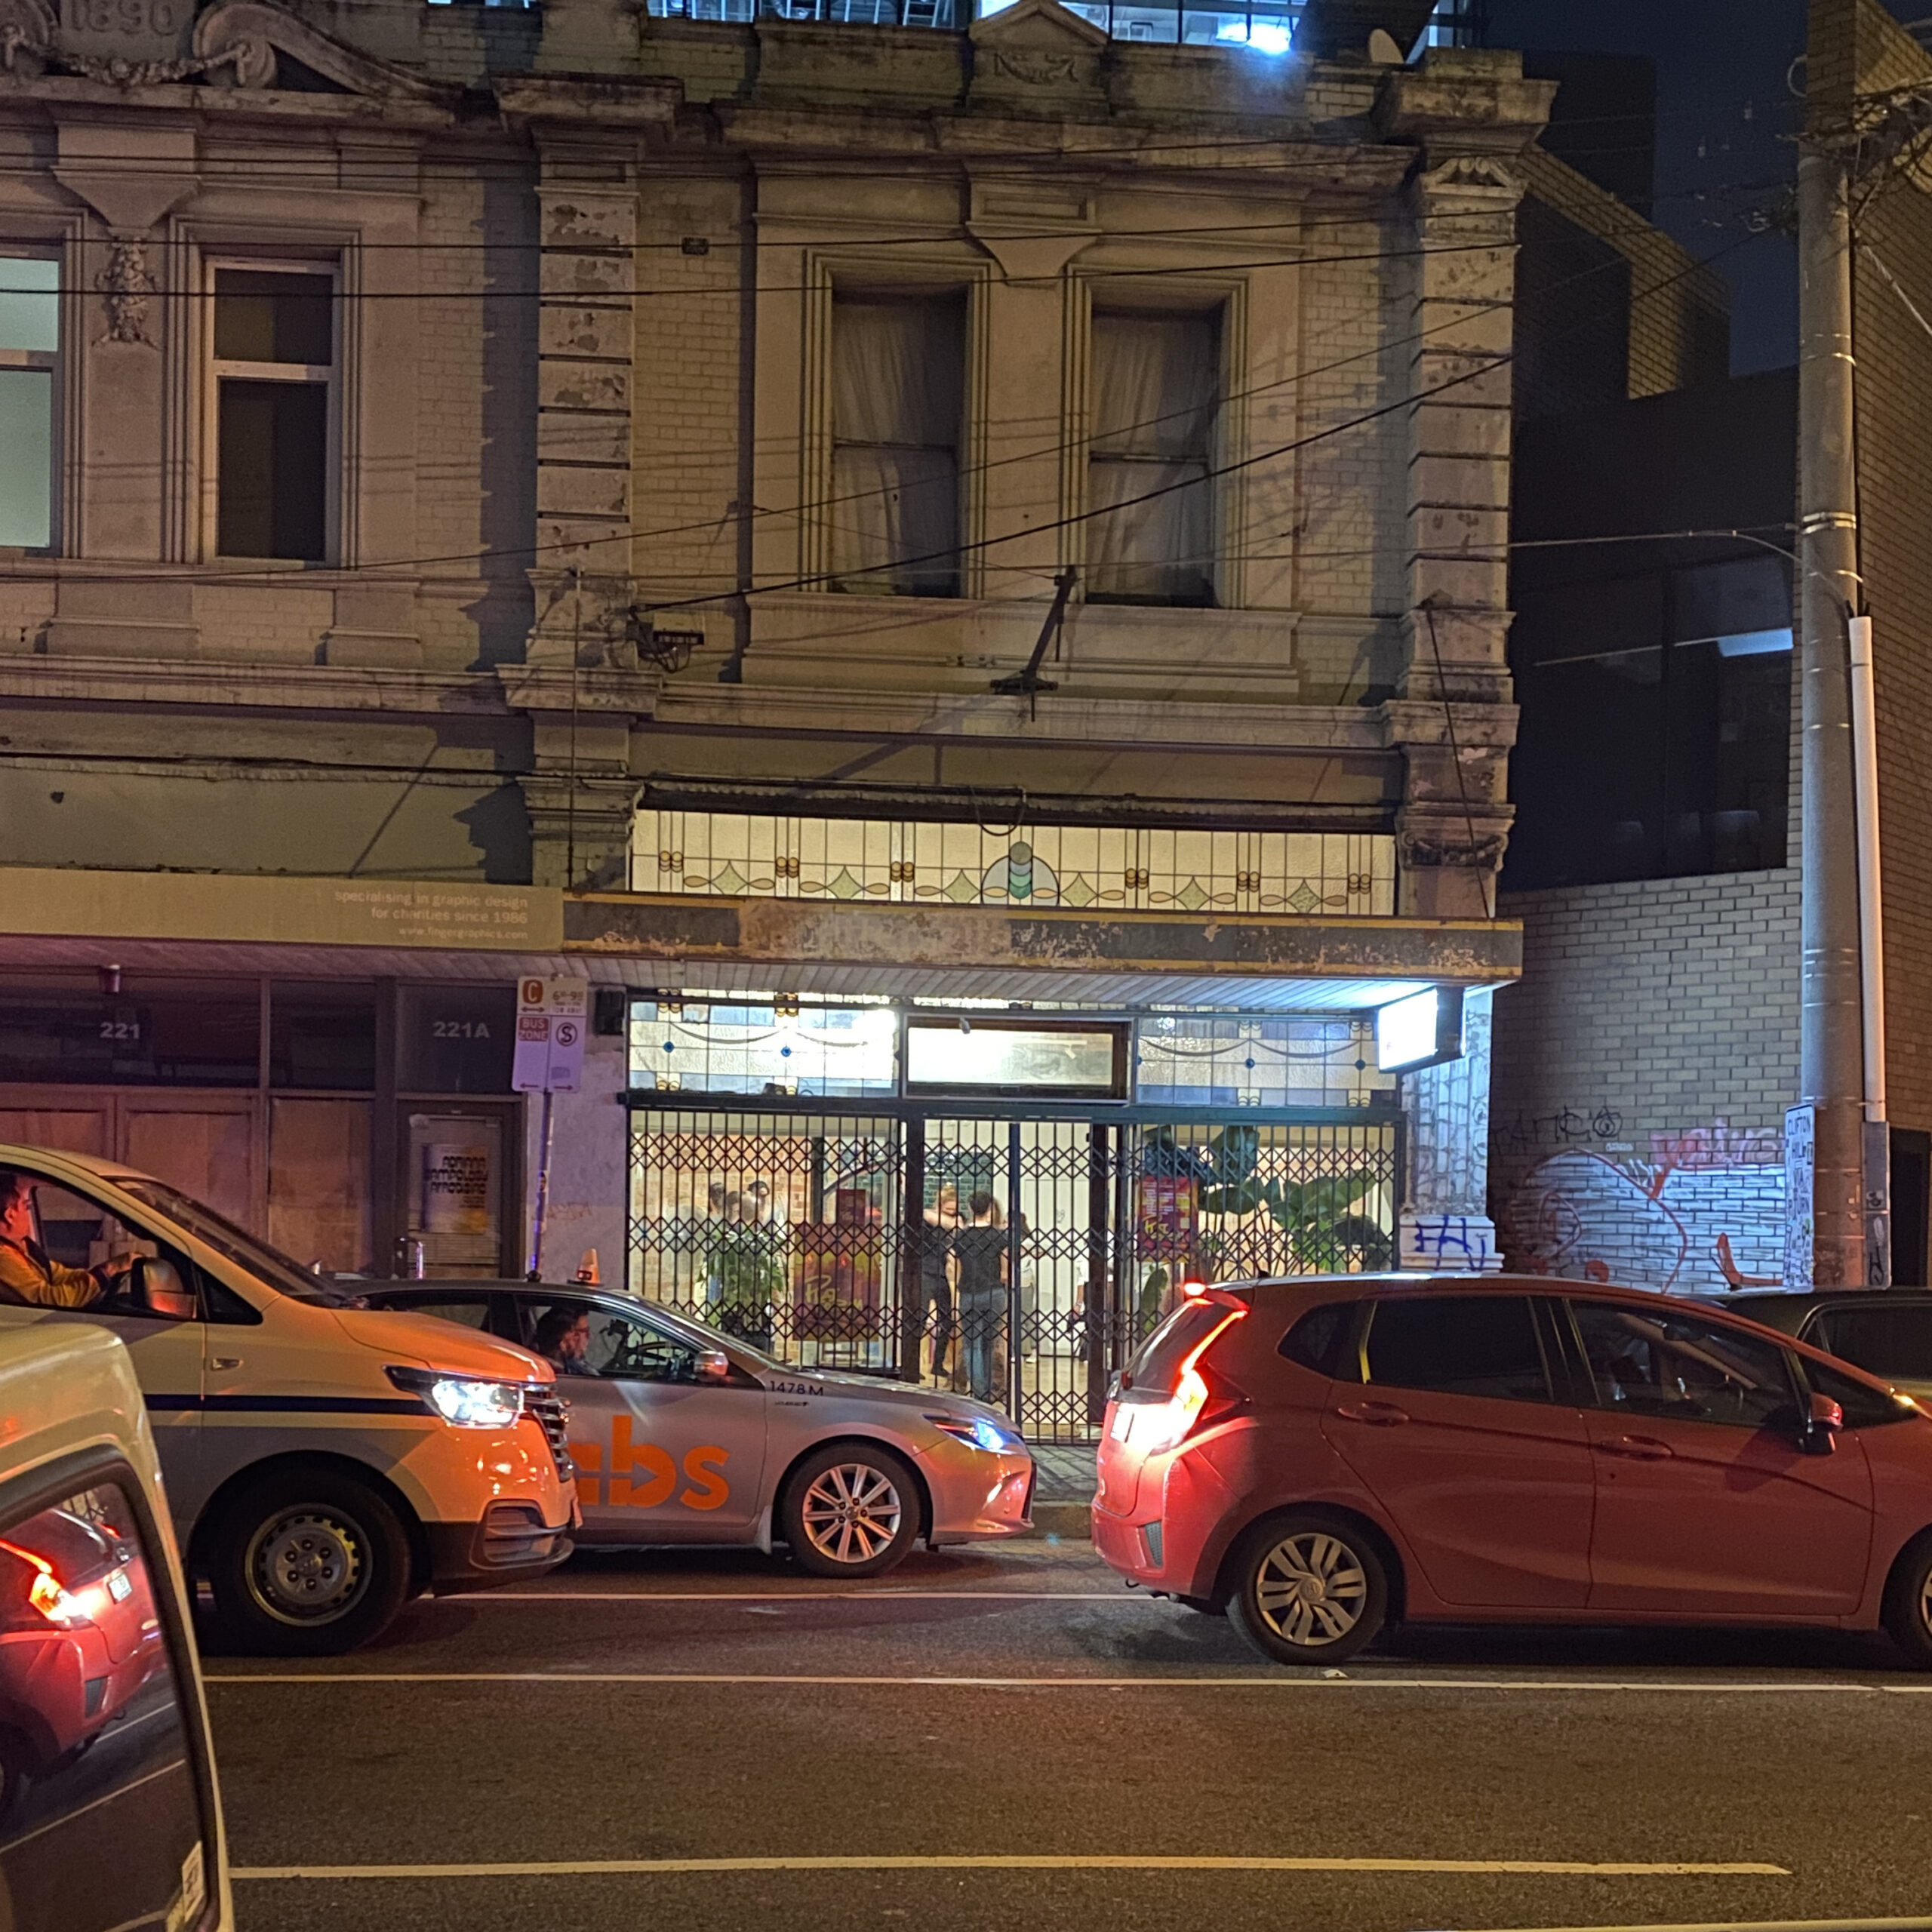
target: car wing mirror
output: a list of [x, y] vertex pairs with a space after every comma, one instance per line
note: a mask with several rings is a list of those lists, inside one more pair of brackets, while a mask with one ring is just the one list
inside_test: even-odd
[[154, 1257], [142, 1257], [132, 1263], [131, 1300], [140, 1312], [165, 1320], [188, 1320], [195, 1318], [199, 1312], [196, 1297], [184, 1284], [179, 1270], [172, 1261]]
[[729, 1356], [720, 1349], [701, 1352], [696, 1358], [695, 1379], [701, 1383], [718, 1384], [727, 1383], [733, 1380], [733, 1367]]
[[1805, 1453], [1820, 1455], [1832, 1454], [1835, 1450], [1836, 1434], [1844, 1426], [1842, 1406], [1836, 1401], [1820, 1392], [1810, 1394], [1798, 1444]]

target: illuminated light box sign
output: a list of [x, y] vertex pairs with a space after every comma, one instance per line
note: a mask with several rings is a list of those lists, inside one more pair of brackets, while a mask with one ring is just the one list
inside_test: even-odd
[[1460, 1057], [1462, 1053], [1463, 990], [1456, 987], [1435, 987], [1385, 1005], [1376, 1011], [1377, 1063], [1382, 1072], [1413, 1072]]

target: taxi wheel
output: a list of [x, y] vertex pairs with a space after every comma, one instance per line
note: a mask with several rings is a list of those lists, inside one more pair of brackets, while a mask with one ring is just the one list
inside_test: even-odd
[[916, 1481], [902, 1458], [874, 1444], [855, 1442], [831, 1445], [808, 1457], [793, 1474], [780, 1504], [779, 1527], [795, 1561], [808, 1571], [823, 1576], [865, 1577], [881, 1574], [896, 1567], [908, 1553], [919, 1531], [920, 1501]]
[[1388, 1578], [1374, 1541], [1345, 1520], [1312, 1512], [1294, 1512], [1260, 1524], [1241, 1544], [1234, 1565], [1229, 1615], [1253, 1647], [1272, 1662], [1303, 1665], [1334, 1663], [1353, 1655], [1374, 1639], [1385, 1623], [1389, 1601]]
[[1903, 1552], [1894, 1567], [1887, 1588], [1883, 1612], [1884, 1626], [1896, 1644], [1915, 1669], [1932, 1669], [1932, 1531], [1926, 1532]]
[[318, 1656], [340, 1654], [373, 1638], [392, 1620], [407, 1597], [411, 1566], [408, 1540], [392, 1507], [367, 1486], [331, 1469], [281, 1471], [242, 1492], [226, 1509], [214, 1543], [210, 1569], [218, 1624], [226, 1644], [245, 1654], [273, 1656]]

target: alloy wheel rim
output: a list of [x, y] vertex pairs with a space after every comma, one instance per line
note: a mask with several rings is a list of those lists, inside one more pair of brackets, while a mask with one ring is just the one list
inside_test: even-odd
[[904, 1509], [896, 1484], [885, 1472], [871, 1465], [856, 1463], [832, 1466], [814, 1478], [803, 1499], [801, 1516], [804, 1533], [814, 1550], [828, 1560], [844, 1564], [862, 1564], [872, 1560], [888, 1548], [900, 1532]]
[[1257, 1608], [1266, 1628], [1284, 1642], [1299, 1648], [1318, 1651], [1350, 1635], [1359, 1623], [1367, 1604], [1368, 1580], [1360, 1558], [1343, 1540], [1327, 1532], [1300, 1532], [1284, 1539], [1269, 1552], [1259, 1567], [1254, 1589]]
[[259, 1528], [248, 1552], [247, 1574], [251, 1592], [260, 1609], [282, 1623], [308, 1626], [328, 1623], [346, 1614], [361, 1597], [367, 1583], [361, 1531], [352, 1521], [329, 1512], [304, 1509], [280, 1514]]

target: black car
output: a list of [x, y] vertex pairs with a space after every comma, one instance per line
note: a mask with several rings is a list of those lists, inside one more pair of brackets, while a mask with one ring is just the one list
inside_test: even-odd
[[1932, 1406], [1932, 1291], [1878, 1289], [1803, 1292], [1752, 1291], [1728, 1296], [1723, 1304], [1728, 1309], [1833, 1354]]

